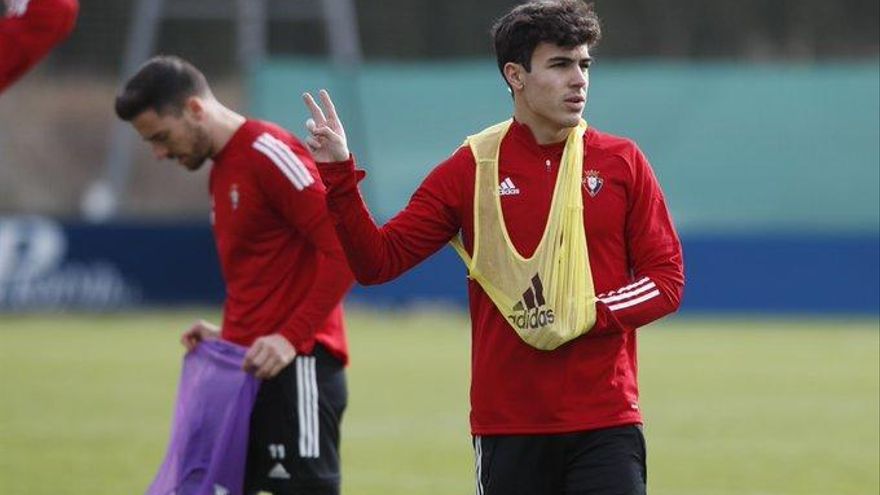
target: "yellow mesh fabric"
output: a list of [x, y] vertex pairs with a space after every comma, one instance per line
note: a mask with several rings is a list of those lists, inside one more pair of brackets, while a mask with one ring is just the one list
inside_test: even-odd
[[478, 282], [523, 341], [538, 349], [551, 350], [589, 331], [595, 323], [596, 315], [595, 309], [596, 299], [588, 256], [583, 219], [583, 203], [580, 189], [583, 165], [583, 136], [588, 124], [583, 121], [568, 135], [544, 233], [537, 248], [529, 259], [517, 252], [510, 239], [502, 214], [499, 189], [498, 158], [501, 142], [511, 123], [510, 119], [469, 137], [464, 143], [471, 147], [477, 164], [474, 205], [474, 240], [473, 257], [468, 256], [459, 237], [450, 242], [466, 264], [470, 277]]

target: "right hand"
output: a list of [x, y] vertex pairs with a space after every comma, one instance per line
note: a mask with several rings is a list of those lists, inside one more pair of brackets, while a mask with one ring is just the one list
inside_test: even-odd
[[257, 338], [247, 350], [243, 364], [244, 371], [254, 374], [257, 378], [264, 379], [273, 378], [292, 362], [296, 356], [296, 351], [292, 344], [284, 337], [278, 334], [272, 334]]
[[194, 350], [201, 341], [218, 339], [220, 334], [219, 328], [215, 325], [204, 320], [200, 320], [195, 323], [185, 332], [181, 336], [180, 340], [182, 345], [189, 351]]
[[323, 110], [314, 99], [311, 94], [307, 92], [303, 94], [303, 99], [312, 117], [306, 121], [306, 127], [310, 135], [304, 140], [316, 162], [336, 162], [348, 160], [350, 156], [344, 128], [336, 112], [335, 107], [327, 91], [323, 89], [319, 93], [319, 97], [324, 108]]

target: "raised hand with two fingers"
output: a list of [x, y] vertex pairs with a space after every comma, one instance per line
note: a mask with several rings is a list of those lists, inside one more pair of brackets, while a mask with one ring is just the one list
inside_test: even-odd
[[323, 89], [319, 91], [320, 106], [309, 92], [302, 94], [305, 103], [310, 112], [311, 116], [305, 123], [309, 134], [305, 141], [316, 162], [335, 162], [347, 160], [350, 155], [346, 139], [345, 131], [328, 92]]

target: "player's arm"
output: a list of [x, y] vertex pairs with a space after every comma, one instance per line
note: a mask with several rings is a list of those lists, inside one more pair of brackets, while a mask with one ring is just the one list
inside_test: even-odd
[[305, 237], [306, 242], [312, 243], [320, 253], [316, 260], [316, 276], [311, 288], [302, 299], [290, 302], [291, 311], [278, 332], [257, 338], [247, 350], [242, 368], [262, 379], [272, 378], [293, 361], [297, 353], [308, 354], [312, 352], [318, 327], [324, 323], [352, 285], [352, 276], [333, 232], [333, 227], [326, 209], [325, 191], [317, 175], [314, 163], [303, 147], [294, 140], [283, 140], [276, 137], [273, 141], [273, 155], [283, 162], [286, 172], [268, 161], [258, 164], [255, 168], [261, 188], [274, 208], [283, 215], [290, 226]]
[[599, 295], [597, 325], [593, 328], [597, 335], [607, 332], [632, 330], [650, 323], [677, 310], [683, 293], [684, 277], [681, 245], [672, 221], [660, 186], [647, 160], [638, 148], [633, 145], [632, 154], [628, 160], [632, 177], [625, 231], [628, 258], [632, 275], [630, 283]]
[[310, 353], [314, 344], [314, 337], [317, 330], [327, 319], [353, 284], [353, 277], [335, 234], [332, 222], [327, 210], [325, 189], [318, 176], [316, 167], [310, 155], [300, 143], [294, 140], [285, 141], [275, 140], [276, 152], [285, 155], [293, 180], [288, 177], [276, 166], [268, 164], [258, 167], [260, 186], [273, 206], [285, 219], [290, 226], [303, 236], [305, 241], [313, 245], [319, 253], [317, 257], [316, 277], [310, 289], [302, 299], [290, 302], [291, 311], [279, 333], [294, 346], [298, 353]]
[[68, 37], [74, 28], [79, 6], [77, 0], [5, 0], [7, 7], [6, 16], [0, 19], [0, 92], [15, 81], [47, 55], [53, 47]]
[[310, 195], [310, 205], [306, 208], [299, 208], [298, 215], [306, 213], [305, 209], [310, 209], [317, 220], [311, 224], [306, 232], [307, 239], [320, 251], [317, 273], [312, 287], [303, 299], [298, 301], [291, 301], [293, 308], [280, 333], [301, 352], [310, 353], [314, 344], [314, 337], [318, 327], [324, 323], [355, 282], [344, 253], [338, 241], [327, 209], [324, 191], [321, 186], [321, 194]]
[[[311, 226], [311, 230], [307, 232], [307, 238], [322, 252], [317, 261], [317, 274], [310, 289], [302, 299], [290, 302], [293, 309], [278, 333], [267, 335], [256, 339], [246, 353], [243, 365], [245, 371], [252, 372], [257, 378], [266, 379], [272, 378], [292, 362], [297, 354], [310, 354], [314, 348], [316, 331], [327, 319], [332, 311], [340, 302], [353, 283], [353, 278], [346, 262], [345, 257], [337, 241], [325, 209], [319, 221]], [[322, 197], [319, 203], [325, 203]]]
[[335, 224], [336, 232], [357, 280], [364, 285], [384, 283], [395, 278], [440, 249], [460, 230], [459, 205], [455, 202], [462, 198], [459, 189], [464, 182], [459, 172], [467, 165], [459, 152], [435, 169], [414, 193], [406, 207], [381, 228], [376, 224], [358, 190], [358, 182], [365, 176], [364, 172], [355, 168], [354, 160], [348, 150], [345, 133], [328, 94], [322, 90], [320, 94], [323, 111], [308, 93], [303, 97], [313, 117], [306, 123], [310, 134], [306, 142], [319, 164], [319, 172], [328, 189], [328, 205]]

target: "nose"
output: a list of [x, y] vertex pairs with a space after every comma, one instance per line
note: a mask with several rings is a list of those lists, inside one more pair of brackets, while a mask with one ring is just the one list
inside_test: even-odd
[[577, 67], [574, 75], [572, 79], [572, 85], [578, 88], [587, 87], [589, 80], [589, 76], [588, 69]]

